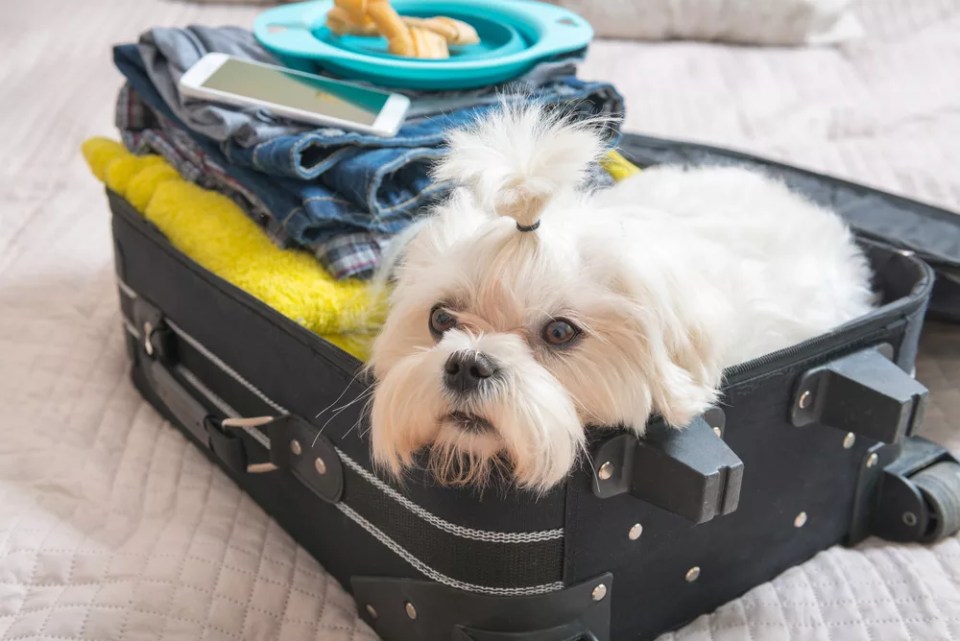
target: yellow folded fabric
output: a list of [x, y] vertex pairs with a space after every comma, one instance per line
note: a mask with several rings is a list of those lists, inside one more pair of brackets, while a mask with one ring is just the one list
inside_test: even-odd
[[[368, 356], [371, 340], [383, 320], [386, 305], [380, 299], [375, 302], [371, 288], [358, 280], [337, 280], [327, 273], [311, 254], [298, 250], [278, 248], [235, 202], [220, 193], [202, 188], [183, 179], [163, 158], [153, 155], [138, 156], [130, 153], [119, 142], [95, 136], [82, 145], [83, 154], [93, 174], [115, 192], [121, 195], [162, 231], [175, 247], [202, 266], [361, 360]], [[625, 178], [640, 170], [614, 150], [601, 163], [616, 181]]]
[[117, 142], [103, 138], [92, 138], [83, 144], [82, 151], [94, 175], [131, 204], [162, 231], [174, 246], [205, 268], [252, 295], [304, 327], [321, 335], [361, 360], [367, 356], [370, 336], [383, 320], [384, 304], [374, 304], [369, 286], [358, 280], [337, 280], [327, 273], [312, 255], [304, 251], [279, 248], [272, 243], [260, 227], [244, 214], [240, 207], [226, 196], [200, 187], [185, 180], [160, 156], [134, 156]]
[[601, 159], [600, 164], [612, 177], [616, 181], [622, 180], [639, 172], [639, 168], [628, 160], [617, 151], [613, 150], [607, 153], [603, 159]]

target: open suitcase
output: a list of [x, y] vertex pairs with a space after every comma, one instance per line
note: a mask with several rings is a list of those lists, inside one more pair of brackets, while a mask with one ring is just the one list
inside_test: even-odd
[[[931, 312], [945, 318], [959, 318], [960, 218], [928, 206], [808, 172], [717, 149], [627, 135], [620, 150], [636, 164], [730, 162], [760, 166], [847, 217], [868, 250], [884, 305], [831, 333], [726, 371], [724, 403], [679, 432], [652, 425], [645, 440], [612, 431], [597, 435], [591, 446], [594, 466], [582, 465], [563, 486], [539, 499], [518, 490], [476, 492], [438, 487], [419, 477], [400, 487], [378, 477], [371, 467], [359, 403], [329, 420], [319, 412], [362, 391], [357, 360], [184, 257], [124, 200], [111, 193], [117, 273], [134, 382], [142, 394], [212, 458], [353, 594], [363, 615], [386, 641], [554, 641], [650, 639], [714, 608], [834, 544], [856, 542], [873, 533], [897, 541], [932, 541], [960, 528], [960, 466], [941, 446], [911, 435], [921, 422], [927, 391], [910, 376], [931, 291], [935, 292]], [[935, 288], [933, 264], [942, 277]]]

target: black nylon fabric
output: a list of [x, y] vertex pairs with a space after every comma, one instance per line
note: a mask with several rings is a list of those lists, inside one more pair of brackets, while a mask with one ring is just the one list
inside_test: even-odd
[[[517, 543], [503, 543], [473, 540], [441, 530], [408, 510], [349, 467], [344, 466], [344, 502], [401, 546], [436, 570], [462, 582], [491, 587], [516, 588], [556, 582], [562, 580], [563, 538], [559, 537], [544, 541]], [[181, 342], [178, 346], [179, 358], [182, 365], [201, 380], [215, 393], [246, 416], [269, 414], [271, 410], [264, 403], [249, 395], [244, 388], [189, 345]], [[247, 448], [253, 452], [254, 462], [266, 460], [268, 455], [254, 444]], [[269, 434], [269, 427], [263, 433]]]
[[[342, 501], [401, 546], [433, 569], [460, 582], [495, 588], [519, 588], [556, 582], [562, 579], [563, 537], [545, 541], [510, 543], [472, 540], [440, 529], [408, 510], [349, 467], [344, 466], [344, 492]], [[181, 341], [178, 345], [179, 363], [219, 397], [246, 416], [269, 415], [271, 408], [246, 392], [242, 386], [188, 344]], [[269, 454], [249, 438], [246, 448], [250, 462], [266, 461]], [[315, 497], [304, 498], [304, 509], [311, 511], [317, 508]], [[223, 462], [235, 472], [240, 472], [233, 460]], [[239, 431], [233, 430], [230, 445], [234, 445]], [[269, 435], [269, 427], [262, 432]]]
[[465, 582], [485, 586], [511, 588], [547, 584], [562, 580], [563, 542], [562, 537], [537, 542], [509, 543], [475, 540], [446, 532], [439, 534], [434, 526], [419, 518], [409, 518], [396, 502], [354, 471], [347, 468], [344, 500], [374, 525], [390, 533], [391, 537], [419, 558], [429, 558], [434, 568]]

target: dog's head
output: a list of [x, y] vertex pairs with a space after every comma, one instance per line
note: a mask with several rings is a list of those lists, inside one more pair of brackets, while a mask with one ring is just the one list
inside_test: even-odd
[[374, 460], [395, 475], [414, 463], [414, 454], [425, 449], [429, 466], [439, 480], [448, 484], [483, 483], [498, 468], [521, 486], [542, 492], [561, 481], [573, 466], [584, 443], [586, 425], [625, 425], [641, 431], [652, 411], [681, 426], [714, 401], [720, 372], [712, 341], [698, 319], [701, 306], [679, 290], [691, 284], [674, 280], [665, 247], [641, 247], [622, 230], [618, 211], [597, 205], [591, 195], [578, 190], [588, 166], [602, 151], [601, 142], [588, 126], [573, 125], [531, 109], [504, 112], [452, 137], [450, 158], [438, 169], [439, 178], [456, 181], [462, 186], [411, 235], [397, 268], [389, 316], [374, 346], [370, 366], [376, 378], [371, 433]]

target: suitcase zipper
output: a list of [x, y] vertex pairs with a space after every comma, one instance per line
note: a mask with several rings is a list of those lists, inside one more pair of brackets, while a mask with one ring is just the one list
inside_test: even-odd
[[811, 339], [797, 345], [782, 349], [734, 366], [724, 369], [724, 384], [729, 385], [740, 383], [755, 377], [764, 375], [779, 370], [782, 363], [793, 365], [807, 357], [821, 356], [828, 346], [844, 347], [844, 351], [856, 351], [889, 334], [888, 324], [860, 337], [854, 341], [850, 341], [844, 338], [841, 333], [830, 334]]

